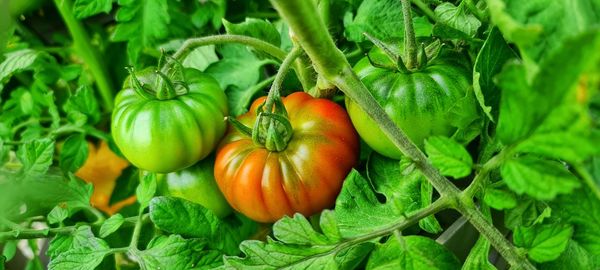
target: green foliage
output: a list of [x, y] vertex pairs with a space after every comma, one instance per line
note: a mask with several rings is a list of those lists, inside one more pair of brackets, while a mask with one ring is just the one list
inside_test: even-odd
[[[474, 94], [486, 119], [463, 119], [468, 112], [453, 107], [448, 112], [454, 122], [466, 127], [450, 137], [429, 137], [423, 146], [428, 160], [412, 160], [401, 154], [397, 160], [383, 157], [362, 143], [361, 163], [348, 174], [334, 206], [308, 218], [298, 214], [270, 224], [259, 224], [237, 213], [221, 218], [202, 206], [189, 201], [157, 194], [157, 176], [129, 165], [114, 181], [114, 191], [104, 194], [107, 206], [90, 205], [95, 190], [102, 193], [103, 174], [115, 169], [106, 162], [99, 164], [95, 178], [84, 181], [76, 176], [90, 154], [89, 143], [107, 142], [117, 154], [110, 133], [111, 108], [102, 98], [112, 99], [127, 75], [126, 65], [140, 69], [157, 64], [163, 49], [170, 56], [181, 50], [187, 39], [223, 33], [253, 37], [288, 52], [297, 43], [308, 49], [309, 41], [290, 36], [291, 21], [280, 16], [267, 0], [251, 1], [205, 0], [201, 1], [153, 0], [54, 1], [69, 12], [61, 12], [50, 2], [41, 5], [35, 1], [0, 1], [0, 240], [0, 270], [18, 255], [17, 242], [26, 238], [34, 256], [24, 264], [25, 269], [44, 269], [36, 238], [49, 238], [47, 269], [402, 269], [501, 269], [490, 260], [499, 251], [511, 250], [540, 269], [598, 269], [600, 265], [600, 88], [600, 3], [587, 0], [551, 0], [411, 1], [417, 43], [442, 45], [443, 51], [461, 56], [447, 61], [466, 70], [473, 83], [463, 100]], [[247, 113], [249, 105], [271, 85], [281, 60], [247, 44], [212, 44], [188, 49], [178, 62], [215, 78], [227, 94], [230, 117]], [[371, 48], [364, 32], [389, 43], [393, 52], [403, 51], [404, 26], [400, 0], [319, 0], [315, 12], [324, 18], [336, 45], [353, 67]], [[474, 219], [463, 210], [478, 212], [485, 224], [476, 231], [467, 226], [460, 228], [478, 236], [474, 244], [459, 236], [459, 245], [439, 241], [461, 212], [467, 222]], [[283, 84], [284, 93], [301, 90], [299, 81], [316, 81], [319, 61], [302, 55], [292, 68], [303, 68], [309, 78], [300, 78], [301, 71], [290, 72]], [[424, 176], [433, 169], [455, 181], [444, 181], [465, 191], [449, 199]], [[343, 89], [350, 72], [344, 70], [332, 81], [319, 77], [321, 85], [333, 84]], [[507, 236], [505, 243], [489, 237], [494, 226]], [[322, 94], [338, 103], [345, 98], [341, 90]], [[420, 53], [435, 59], [437, 55], [429, 48]], [[303, 25], [314, 28], [316, 21], [304, 20]], [[325, 66], [345, 67], [345, 63], [334, 62]], [[316, 41], [325, 33], [313, 32]], [[452, 207], [463, 211], [441, 211]], [[382, 58], [371, 54], [377, 64]], [[294, 16], [308, 17], [299, 11]]]
[[439, 136], [435, 136], [427, 139], [425, 143], [425, 150], [434, 166], [438, 168], [442, 174], [456, 178], [461, 178], [470, 174], [473, 163], [472, 158], [464, 147], [451, 139]]
[[205, 241], [197, 239], [184, 239], [180, 236], [176, 235], [158, 236], [150, 241], [146, 250], [140, 251], [137, 255], [141, 260], [140, 265], [147, 269], [210, 269], [222, 264], [221, 254], [215, 251], [207, 250], [202, 250], [206, 244]]
[[[360, 5], [355, 15], [348, 13], [344, 16], [345, 35], [349, 41], [359, 42], [367, 40], [363, 33], [366, 32], [378, 39], [383, 40], [395, 38], [402, 38], [404, 27], [402, 16], [400, 1], [388, 0], [364, 0]], [[430, 35], [432, 30], [432, 24], [424, 17], [418, 17], [413, 20], [416, 36], [421, 37], [425, 37]], [[372, 15], [377, 13], [377, 17]]]
[[120, 214], [115, 214], [105, 221], [102, 225], [99, 232], [99, 236], [103, 238], [104, 238], [118, 230], [122, 225], [125, 221], [123, 216]]
[[429, 238], [418, 236], [410, 236], [404, 237], [396, 234], [390, 237], [386, 243], [377, 247], [373, 252], [367, 264], [366, 269], [440, 269], [456, 269], [461, 266], [459, 260], [449, 251], [441, 245]]

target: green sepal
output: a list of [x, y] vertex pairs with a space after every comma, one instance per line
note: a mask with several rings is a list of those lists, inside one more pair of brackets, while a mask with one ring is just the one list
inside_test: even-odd
[[151, 94], [151, 90], [146, 88], [139, 80], [136, 75], [134, 69], [131, 67], [126, 67], [126, 68], [130, 75], [131, 84], [138, 95], [139, 95], [147, 99], [154, 99], [155, 97]]

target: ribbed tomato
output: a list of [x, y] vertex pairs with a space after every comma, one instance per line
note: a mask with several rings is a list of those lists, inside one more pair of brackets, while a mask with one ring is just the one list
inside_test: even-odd
[[[151, 172], [166, 173], [180, 170], [196, 163], [213, 151], [226, 129], [224, 118], [228, 111], [226, 96], [215, 79], [194, 69], [187, 68], [183, 71], [188, 89], [183, 93], [176, 93], [172, 91], [163, 94], [157, 89], [150, 89], [157, 92], [156, 96], [147, 93], [128, 78], [125, 82], [124, 86], [115, 99], [115, 108], [113, 112], [111, 130], [115, 142], [125, 157], [137, 167]], [[158, 75], [150, 69], [135, 73], [141, 84], [158, 88], [154, 83], [157, 79]]]
[[[432, 135], [451, 136], [455, 135], [457, 140], [464, 143], [473, 139], [479, 132], [473, 132], [462, 134], [467, 127], [479, 117], [476, 100], [471, 85], [471, 71], [463, 63], [467, 61], [459, 55], [449, 53], [439, 57], [420, 70], [403, 72], [373, 66], [367, 58], [360, 60], [354, 68], [358, 76], [378, 102], [390, 117], [418, 147], [423, 147], [425, 139]], [[391, 158], [400, 159], [403, 155], [393, 144], [380, 129], [372, 118], [355, 103], [350, 99], [346, 97], [346, 107], [354, 125], [365, 142], [378, 153]], [[382, 59], [386, 57], [381, 50], [377, 50], [371, 53], [371, 57]]]
[[[248, 136], [230, 126], [218, 150], [215, 165], [215, 177], [219, 187], [232, 207], [252, 219], [262, 222], [272, 222], [286, 215], [291, 216], [297, 212], [307, 216], [317, 213], [324, 209], [333, 205], [347, 174], [358, 161], [359, 149], [359, 141], [358, 136], [346, 112], [342, 107], [327, 99], [316, 99], [303, 92], [296, 92], [283, 99], [283, 103], [288, 113], [288, 118], [293, 130], [293, 134], [285, 149], [281, 151], [270, 151], [263, 146], [256, 143]], [[265, 101], [264, 97], [254, 101], [249, 112], [239, 117], [238, 121], [247, 126], [253, 127], [257, 117], [256, 110]]]

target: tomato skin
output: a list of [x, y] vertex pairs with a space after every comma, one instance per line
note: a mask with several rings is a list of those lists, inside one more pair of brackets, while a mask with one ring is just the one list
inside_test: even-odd
[[[291, 216], [297, 212], [309, 216], [333, 205], [347, 174], [358, 161], [359, 149], [358, 136], [348, 116], [342, 107], [326, 99], [316, 99], [303, 92], [296, 92], [283, 99], [293, 130], [293, 136], [285, 149], [279, 152], [268, 151], [265, 147], [254, 143], [251, 138], [230, 127], [217, 152], [214, 173], [219, 187], [232, 207], [255, 221], [264, 222], [273, 222], [286, 215]], [[249, 112], [237, 119], [246, 126], [252, 127], [256, 119], [256, 108], [264, 102], [264, 96], [254, 102]]]
[[[115, 100], [115, 108], [113, 112], [111, 130], [115, 142], [125, 157], [137, 167], [151, 172], [166, 173], [180, 170], [194, 164], [209, 154], [214, 148], [226, 130], [226, 125], [224, 118], [228, 113], [226, 96], [216, 81], [211, 77], [193, 69], [185, 69], [186, 78], [189, 88], [189, 93], [167, 100], [149, 99], [138, 94], [130, 83], [130, 78], [126, 79], [123, 89], [117, 96]], [[152, 83], [157, 76], [150, 71], [143, 71], [137, 76], [142, 83]]]
[[[458, 110], [467, 117], [478, 118], [477, 102], [473, 94], [470, 70], [460, 62], [456, 55], [447, 55], [435, 60], [422, 70], [411, 73], [406, 73], [373, 66], [366, 57], [362, 59], [353, 67], [358, 76], [385, 111], [390, 117], [418, 147], [423, 148], [424, 140], [428, 137], [433, 135], [452, 136], [461, 126], [460, 121], [453, 110]], [[371, 118], [352, 100], [346, 97], [346, 107], [354, 125], [363, 140], [378, 153], [391, 158], [400, 159], [403, 155], [379, 128], [375, 121]], [[373, 53], [383, 55], [380, 50]]]
[[167, 174], [163, 177], [159, 178], [159, 187], [164, 195], [169, 195], [185, 199], [201, 205], [210, 210], [218, 216], [222, 218], [230, 214], [232, 210], [219, 189], [215, 180], [213, 172], [214, 164], [214, 156], [209, 156], [195, 165], [180, 171]]

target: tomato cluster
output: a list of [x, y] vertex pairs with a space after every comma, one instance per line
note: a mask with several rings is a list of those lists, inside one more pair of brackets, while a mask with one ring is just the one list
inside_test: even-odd
[[[232, 208], [259, 222], [272, 222], [286, 215], [290, 216], [297, 212], [309, 216], [333, 205], [348, 172], [357, 164], [359, 155], [359, 134], [368, 145], [376, 151], [391, 158], [400, 158], [401, 154], [370, 117], [350, 99], [346, 99], [347, 113], [341, 106], [327, 99], [314, 98], [303, 92], [296, 92], [277, 100], [279, 110], [269, 107], [265, 97], [255, 100], [248, 112], [240, 116], [226, 129], [227, 102], [224, 92], [215, 80], [195, 70], [185, 69], [185, 91], [177, 92], [171, 85], [167, 92], [157, 89], [155, 95], [149, 95], [146, 86], [164, 87], [164, 84], [151, 84], [157, 80], [159, 72], [141, 72], [133, 75], [116, 98], [116, 108], [113, 114], [112, 133], [116, 143], [128, 160], [141, 169], [168, 174], [160, 178], [163, 193], [199, 203], [222, 217], [228, 215]], [[421, 147], [426, 138], [433, 135], [451, 136], [461, 128], [452, 118], [453, 111], [459, 110], [468, 114], [477, 114], [476, 102], [472, 94], [469, 68], [452, 62], [453, 57], [441, 57], [417, 70], [392, 70], [375, 66], [369, 58], [362, 59], [355, 67], [356, 72], [375, 98], [396, 124], [403, 129], [411, 140]], [[268, 135], [263, 121], [265, 115], [270, 117]], [[200, 161], [217, 147], [216, 156]]]

